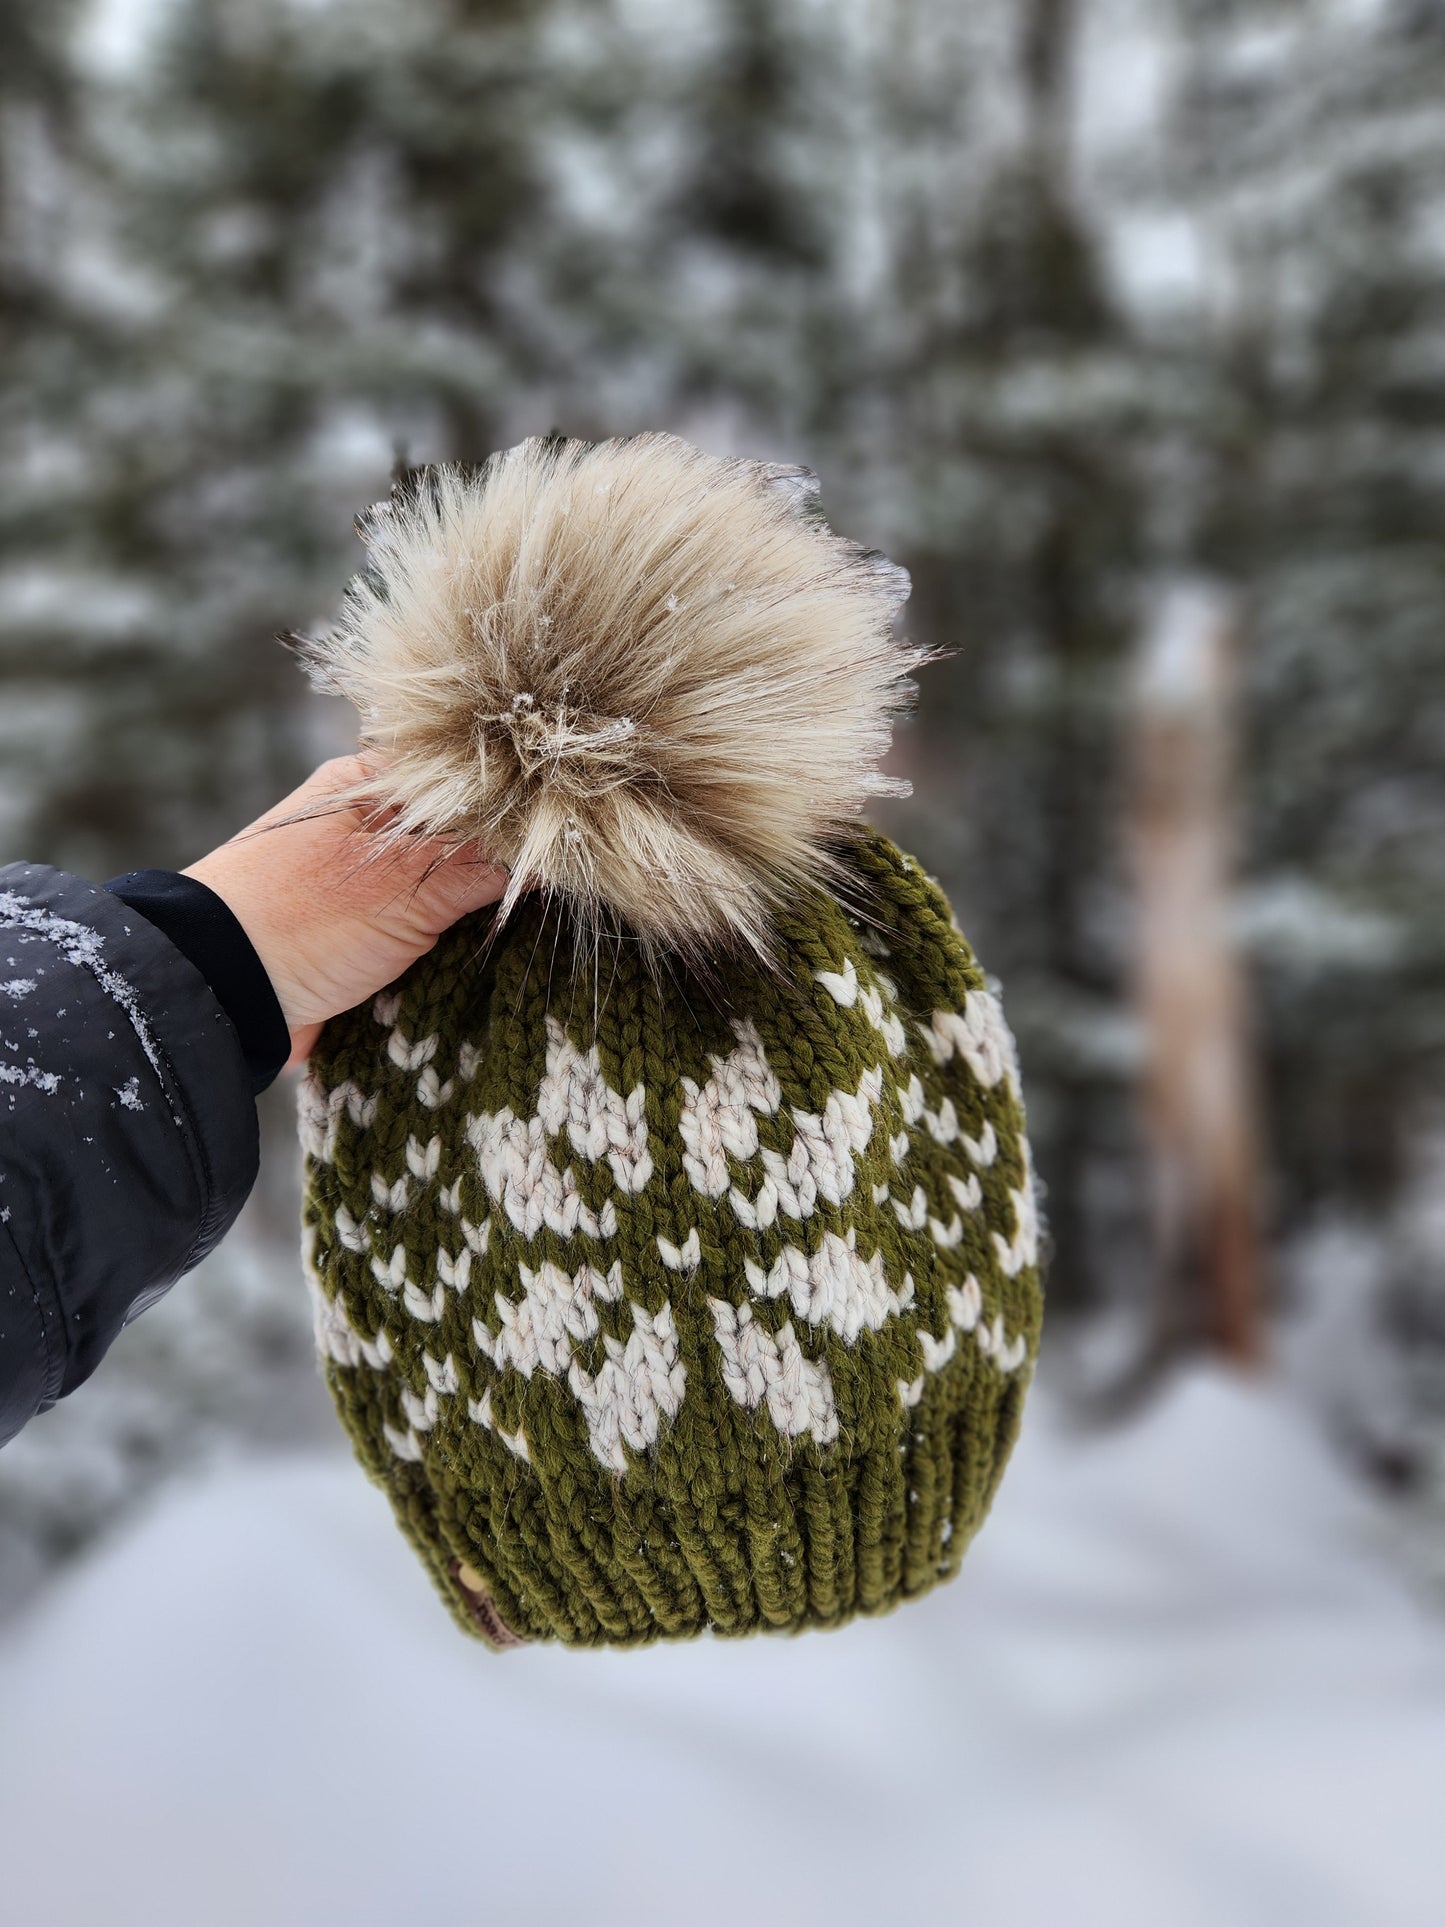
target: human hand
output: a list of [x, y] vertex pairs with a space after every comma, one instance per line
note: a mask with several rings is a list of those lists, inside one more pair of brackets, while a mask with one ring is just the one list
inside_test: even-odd
[[507, 883], [506, 868], [490, 863], [478, 847], [448, 855], [445, 844], [416, 837], [391, 847], [377, 837], [381, 819], [353, 794], [375, 767], [356, 755], [331, 759], [288, 797], [186, 871], [219, 895], [242, 924], [271, 980], [292, 1038], [292, 1065], [310, 1055], [326, 1019], [358, 1004], [399, 976], [462, 915], [499, 899]]

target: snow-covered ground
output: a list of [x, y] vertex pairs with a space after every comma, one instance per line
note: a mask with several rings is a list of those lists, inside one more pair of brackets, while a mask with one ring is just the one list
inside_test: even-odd
[[1179, 1383], [1143, 1422], [1099, 1442], [1072, 1438], [1040, 1399], [991, 1522], [956, 1585], [885, 1620], [793, 1642], [704, 1643], [637, 1654], [489, 1653], [455, 1634], [373, 1491], [348, 1461], [325, 1455], [207, 1473], [54, 1589], [0, 1648], [0, 1841], [5, 1921], [43, 1927], [370, 1927], [371, 1923], [777, 1924], [988, 1921], [991, 1927], [1438, 1927], [1445, 1918], [1445, 1626], [1409, 1596], [1379, 1548], [1384, 1528], [1280, 1393], [1201, 1372]]

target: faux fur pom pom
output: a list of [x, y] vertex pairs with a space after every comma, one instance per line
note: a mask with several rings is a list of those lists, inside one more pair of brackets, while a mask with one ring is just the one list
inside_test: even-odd
[[316, 685], [349, 698], [362, 716], [362, 741], [385, 765], [372, 793], [394, 811], [391, 832], [478, 841], [512, 872], [500, 917], [533, 885], [565, 898], [585, 932], [621, 931], [650, 953], [672, 949], [697, 965], [739, 941], [766, 957], [770, 915], [799, 885], [842, 881], [838, 850], [872, 795], [908, 793], [877, 770], [914, 688], [909, 674], [927, 655], [896, 637], [892, 622], [909, 589], [904, 571], [832, 533], [815, 508], [816, 484], [807, 471], [712, 457], [669, 435], [649, 434], [599, 444], [534, 438], [472, 469], [446, 465], [415, 471], [358, 523], [370, 566], [348, 589], [337, 624], [320, 638], [292, 639]]

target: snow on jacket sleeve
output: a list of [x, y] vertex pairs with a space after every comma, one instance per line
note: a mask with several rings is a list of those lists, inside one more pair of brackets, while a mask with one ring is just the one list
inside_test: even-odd
[[251, 1077], [235, 1029], [203, 976], [156, 926], [105, 889], [42, 865], [0, 866], [0, 1443], [87, 1378], [122, 1327], [204, 1257], [231, 1226], [255, 1179], [260, 1151]]

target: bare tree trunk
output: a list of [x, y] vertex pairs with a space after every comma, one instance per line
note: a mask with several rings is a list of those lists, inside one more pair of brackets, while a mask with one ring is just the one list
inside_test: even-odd
[[1067, 193], [1071, 143], [1072, 63], [1077, 24], [1076, 0], [1029, 0], [1018, 19], [1020, 69], [1030, 116], [1030, 133], [1036, 159], [1051, 187], [1062, 197]]
[[1223, 593], [1198, 583], [1175, 585], [1160, 601], [1144, 635], [1136, 689], [1135, 780], [1131, 827], [1139, 890], [1138, 995], [1146, 1042], [1144, 1106], [1154, 1208], [1159, 1308], [1164, 1325], [1193, 1327], [1211, 1346], [1239, 1363], [1259, 1362], [1263, 1352], [1257, 1099], [1245, 984], [1228, 922], [1233, 851], [1234, 611]]

